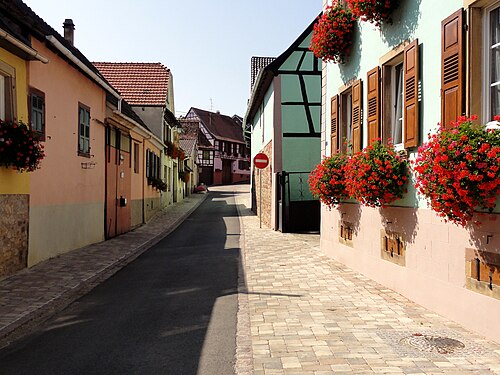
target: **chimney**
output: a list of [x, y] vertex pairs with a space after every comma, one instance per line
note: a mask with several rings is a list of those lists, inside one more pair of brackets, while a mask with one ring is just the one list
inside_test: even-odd
[[73, 19], [65, 19], [65, 20], [63, 24], [64, 30], [64, 38], [72, 45], [74, 45], [74, 32], [75, 26], [72, 20]]

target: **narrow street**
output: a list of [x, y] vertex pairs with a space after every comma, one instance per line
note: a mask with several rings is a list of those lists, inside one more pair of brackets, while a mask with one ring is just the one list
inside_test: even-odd
[[[259, 227], [259, 220], [249, 209], [250, 193], [247, 185], [212, 187], [202, 204], [176, 230], [114, 276], [49, 320], [33, 334], [0, 350], [0, 374], [100, 374], [279, 375], [374, 374], [500, 374], [500, 345], [466, 329], [460, 325], [417, 304], [326, 256], [320, 251], [318, 234], [282, 233]], [[32, 283], [10, 285], [22, 296]]]
[[107, 281], [51, 319], [32, 335], [0, 351], [0, 371], [2, 375], [17, 374], [233, 374], [236, 330], [239, 225], [236, 207], [231, 192], [214, 193], [174, 232]]

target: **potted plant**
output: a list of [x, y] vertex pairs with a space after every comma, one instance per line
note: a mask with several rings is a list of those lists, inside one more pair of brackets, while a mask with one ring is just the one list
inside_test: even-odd
[[367, 21], [373, 23], [379, 28], [382, 22], [392, 23], [391, 15], [394, 10], [399, 6], [400, 0], [346, 0], [347, 5], [355, 17], [359, 18], [363, 21]]
[[0, 121], [0, 165], [20, 171], [35, 171], [39, 166], [40, 162], [44, 157], [43, 145], [35, 133], [25, 124], [21, 122]]
[[324, 158], [320, 164], [318, 164], [310, 174], [308, 179], [310, 190], [314, 197], [319, 198], [321, 202], [330, 207], [340, 203], [341, 200], [349, 198], [348, 197], [345, 184], [345, 167], [347, 163], [347, 156], [343, 154], [334, 154], [333, 156]]
[[385, 145], [379, 139], [376, 142], [359, 152], [354, 154], [346, 166], [346, 182], [347, 190], [351, 198], [357, 199], [362, 204], [371, 207], [382, 207], [393, 202], [398, 199], [401, 199], [406, 191], [406, 187], [408, 180], [408, 163], [394, 149], [392, 144]]
[[[491, 213], [496, 206], [497, 197], [500, 192], [500, 130], [488, 130], [483, 125], [475, 123], [477, 115], [469, 118], [461, 117], [447, 129], [442, 125], [435, 134], [428, 136], [428, 141], [421, 146], [414, 167], [416, 173], [416, 186], [419, 192], [429, 199], [431, 207], [439, 216], [460, 226], [464, 227], [471, 221], [476, 209], [486, 210]], [[499, 120], [500, 116], [494, 119]]]
[[354, 29], [356, 22], [356, 18], [350, 10], [336, 0], [332, 5], [327, 7], [314, 26], [312, 38], [311, 37], [310, 49], [315, 56], [327, 62], [340, 63], [344, 63], [346, 58], [349, 54], [352, 43]]

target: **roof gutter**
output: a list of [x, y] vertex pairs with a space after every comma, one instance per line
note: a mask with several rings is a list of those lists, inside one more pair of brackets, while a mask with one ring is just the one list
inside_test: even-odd
[[119, 93], [94, 72], [89, 68], [69, 50], [62, 44], [52, 35], [47, 35], [46, 38], [49, 42], [53, 44], [55, 48], [59, 50], [63, 54], [71, 61], [75, 64], [106, 90], [114, 96], [119, 100], [118, 107], [121, 112], [121, 102], [122, 98]]
[[50, 61], [45, 57], [38, 53], [38, 51], [37, 51], [20, 41], [16, 38], [11, 35], [4, 30], [0, 28], [0, 38], [7, 40], [10, 43], [24, 52], [31, 56], [35, 59], [42, 62], [42, 63], [46, 64]]

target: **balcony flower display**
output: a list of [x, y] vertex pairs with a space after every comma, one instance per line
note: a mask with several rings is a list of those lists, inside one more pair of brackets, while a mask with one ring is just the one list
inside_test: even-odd
[[398, 199], [401, 199], [406, 191], [406, 187], [408, 180], [408, 163], [400, 155], [396, 153], [392, 144], [385, 145], [379, 140], [359, 152], [354, 154], [347, 165], [346, 170], [346, 183], [347, 190], [351, 198], [357, 199], [362, 204], [371, 207], [382, 207], [393, 202]]
[[363, 21], [367, 21], [373, 23], [378, 27], [384, 22], [388, 23], [392, 23], [391, 15], [393, 11], [399, 4], [401, 0], [346, 0], [347, 5], [355, 17], [359, 18]]
[[310, 173], [308, 181], [311, 193], [323, 203], [329, 207], [331, 207], [337, 204], [342, 200], [348, 198], [345, 185], [344, 176], [345, 167], [347, 163], [347, 156], [342, 154], [334, 154], [333, 156], [325, 158], [321, 163], [316, 166], [314, 170]]
[[[419, 192], [429, 199], [431, 207], [439, 216], [459, 226], [463, 227], [470, 223], [476, 210], [480, 209], [492, 212], [496, 206], [497, 197], [500, 192], [500, 130], [488, 129], [480, 124], [476, 124], [477, 115], [469, 118], [461, 117], [447, 130], [442, 125], [436, 134], [429, 135], [428, 141], [421, 146], [414, 167], [417, 179], [416, 186]], [[500, 120], [500, 116], [496, 116], [494, 120]]]
[[39, 166], [40, 162], [44, 157], [43, 145], [38, 138], [27, 125], [22, 122], [6, 122], [0, 121], [0, 166], [14, 169], [23, 172], [35, 171]]
[[344, 6], [338, 1], [334, 1], [332, 6], [327, 7], [314, 26], [313, 34], [311, 40], [310, 49], [315, 56], [327, 62], [340, 63], [344, 63], [346, 58], [349, 54], [353, 38], [353, 33], [356, 22], [356, 18], [349, 9]]

